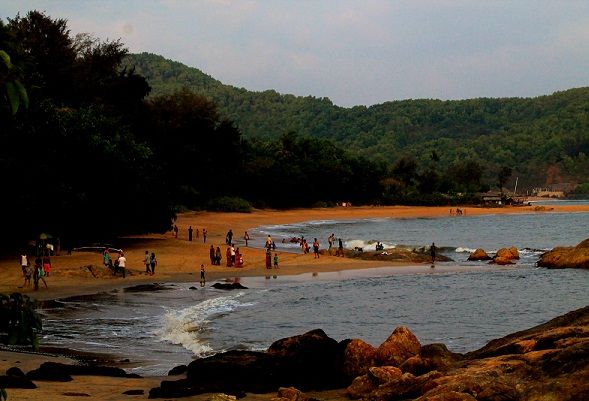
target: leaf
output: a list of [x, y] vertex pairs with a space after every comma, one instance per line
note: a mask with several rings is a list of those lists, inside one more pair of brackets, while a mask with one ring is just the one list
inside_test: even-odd
[[3, 61], [9, 70], [12, 68], [12, 65], [10, 57], [5, 51], [1, 50], [0, 51], [0, 57]]
[[28, 109], [29, 104], [29, 100], [27, 92], [24, 86], [18, 80], [14, 82], [16, 86], [20, 99], [22, 102], [24, 107]]
[[18, 91], [14, 83], [12, 82], [7, 82], [6, 85], [6, 90], [11, 109], [13, 115], [14, 114], [15, 114], [18, 110], [20, 104], [20, 100]]

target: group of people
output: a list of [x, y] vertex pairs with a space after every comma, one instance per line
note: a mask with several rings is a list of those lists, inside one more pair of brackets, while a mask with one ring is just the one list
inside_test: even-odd
[[124, 279], [126, 276], [126, 264], [127, 260], [122, 250], [119, 250], [119, 255], [117, 259], [113, 260], [110, 254], [110, 248], [105, 248], [103, 252], [103, 264], [107, 267], [113, 271], [113, 275], [115, 275], [120, 271]]
[[464, 210], [460, 208], [456, 208], [455, 212], [454, 209], [451, 208], [450, 210], [450, 214], [451, 216], [453, 215], [460, 216], [464, 215], [465, 211]]
[[156, 256], [154, 252], [152, 252], [150, 256], [149, 251], [145, 251], [144, 261], [146, 269], [146, 274], [151, 275], [155, 274], [155, 270], [157, 265], [157, 260]]
[[[190, 225], [188, 229], [188, 241], [192, 242], [193, 240], [193, 236], [194, 230], [191, 225]], [[206, 228], [202, 228], [202, 231], [203, 243], [206, 243], [207, 237], [208, 232], [207, 232]], [[178, 233], [178, 229], [176, 225], [174, 225], [173, 230], [175, 238], [177, 238]], [[201, 232], [197, 227], [196, 232], [196, 239], [200, 239]]]
[[21, 267], [24, 280], [23, 287], [27, 288], [31, 286], [31, 277], [33, 280], [34, 286], [34, 290], [38, 290], [39, 286], [39, 281], [42, 281], [45, 287], [48, 288], [47, 282], [45, 281], [45, 277], [49, 275], [51, 268], [51, 263], [49, 255], [46, 253], [42, 256], [36, 256], [34, 266], [31, 266], [28, 256], [24, 251], [21, 255]]

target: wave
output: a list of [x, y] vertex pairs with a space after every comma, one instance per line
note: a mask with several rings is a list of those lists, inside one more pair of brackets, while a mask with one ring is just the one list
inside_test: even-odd
[[[344, 242], [344, 248], [349, 249], [361, 248], [368, 251], [371, 250], [375, 250], [376, 244], [377, 241], [373, 240], [366, 241], [362, 240], [350, 240]], [[396, 244], [392, 244], [382, 243], [384, 249], [390, 249], [398, 247]]]
[[237, 299], [245, 294], [245, 292], [240, 292], [235, 294], [205, 300], [197, 304], [183, 309], [168, 311], [164, 317], [164, 324], [161, 330], [156, 332], [160, 340], [170, 342], [174, 344], [181, 345], [195, 354], [200, 357], [212, 354], [215, 351], [199, 336], [205, 332], [210, 321], [215, 316], [228, 314], [240, 307], [253, 305], [248, 303], [240, 303]]

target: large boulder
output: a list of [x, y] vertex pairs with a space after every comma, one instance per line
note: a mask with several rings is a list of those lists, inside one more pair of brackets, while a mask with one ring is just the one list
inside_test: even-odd
[[377, 364], [382, 366], [387, 365], [398, 367], [409, 358], [418, 354], [420, 350], [421, 345], [417, 337], [406, 327], [402, 326], [395, 329], [393, 333], [379, 346], [376, 352], [376, 358]]
[[586, 239], [574, 247], [557, 247], [541, 255], [537, 264], [542, 267], [553, 268], [589, 268], [589, 239]]
[[460, 354], [450, 352], [444, 344], [430, 344], [421, 347], [419, 354], [408, 359], [399, 368], [404, 372], [408, 372], [418, 376], [429, 372], [435, 370], [442, 372], [446, 372], [455, 366], [457, 361], [462, 360], [462, 355]]
[[497, 251], [495, 258], [501, 258], [509, 260], [519, 260], [520, 258], [518, 249], [513, 246], [509, 248], [502, 248]]
[[329, 337], [321, 330], [314, 330], [304, 334], [279, 340], [272, 344], [266, 352], [238, 351], [231, 351], [193, 361], [187, 367], [186, 378], [174, 381], [163, 381], [160, 387], [150, 390], [149, 398], [173, 398], [215, 392], [237, 395], [247, 392], [266, 393], [275, 391], [280, 387], [295, 387], [303, 391], [343, 388], [351, 382], [343, 373], [343, 349], [336, 340]]
[[511, 265], [516, 264], [510, 258], [498, 257], [496, 256], [493, 260], [489, 262], [489, 264], [506, 265]]
[[350, 378], [354, 378], [367, 373], [369, 368], [375, 365], [376, 352], [376, 348], [360, 339], [350, 339], [345, 346], [343, 357], [343, 371], [346, 376]]
[[493, 259], [486, 253], [486, 251], [478, 247], [475, 251], [470, 254], [467, 260], [470, 261], [482, 261], [489, 260]]

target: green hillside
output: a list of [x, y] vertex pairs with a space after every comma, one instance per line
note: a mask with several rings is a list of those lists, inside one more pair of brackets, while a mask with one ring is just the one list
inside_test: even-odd
[[147, 79], [152, 88], [151, 96], [169, 94], [186, 87], [216, 102], [222, 114], [235, 122], [246, 138], [276, 138], [290, 130], [302, 135], [327, 139], [362, 156], [395, 163], [405, 156], [411, 156], [422, 166], [432, 165], [432, 150], [439, 158], [434, 168], [447, 169], [473, 160], [483, 167], [483, 177], [489, 181], [494, 180], [501, 165], [513, 168], [512, 181], [518, 176], [521, 188], [563, 182], [589, 182], [589, 88], [578, 88], [535, 98], [482, 98], [456, 101], [422, 100], [393, 101], [368, 107], [360, 106], [345, 108], [334, 105], [328, 98], [304, 97], [280, 94], [272, 90], [257, 92], [225, 85], [198, 70], [153, 54], [143, 53], [128, 56], [127, 63]]

